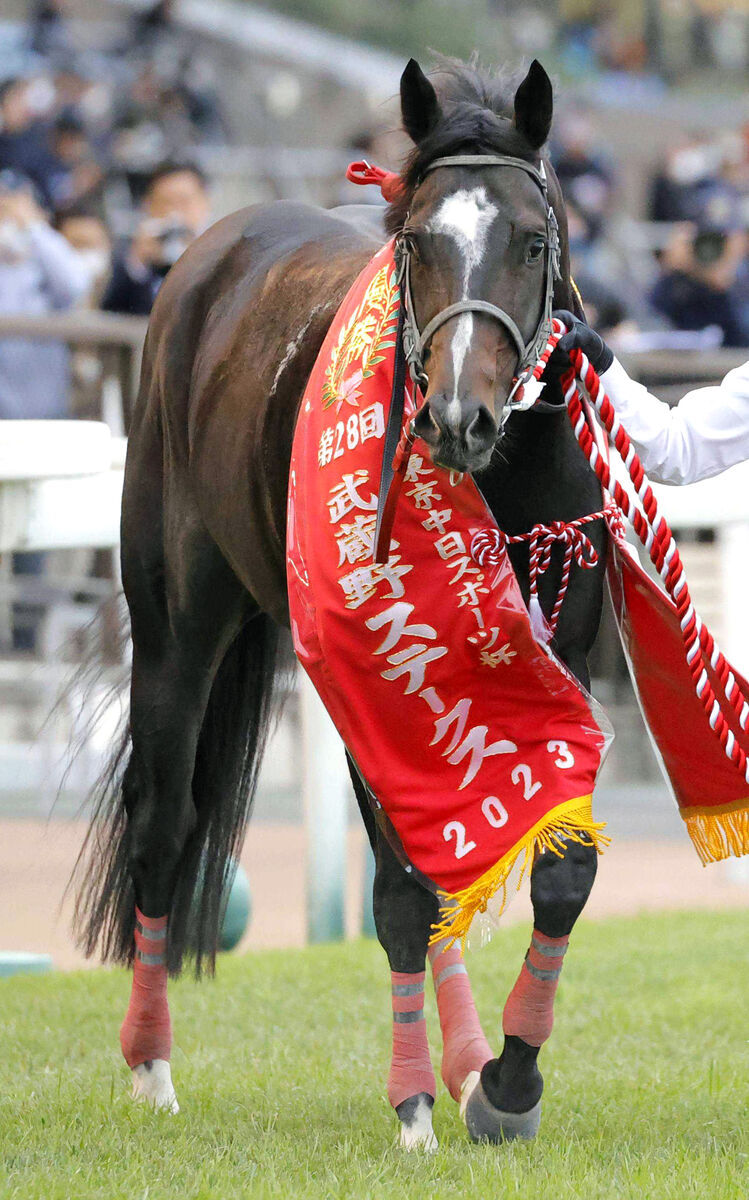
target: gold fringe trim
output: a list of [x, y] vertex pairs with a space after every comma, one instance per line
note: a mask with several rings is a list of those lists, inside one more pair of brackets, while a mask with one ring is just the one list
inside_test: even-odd
[[485, 911], [489, 902], [499, 890], [503, 893], [498, 916], [504, 911], [507, 901], [507, 885], [511, 874], [520, 856], [524, 856], [517, 884], [518, 890], [526, 874], [530, 869], [538, 852], [548, 851], [562, 858], [565, 852], [564, 840], [594, 845], [599, 855], [612, 839], [602, 834], [606, 822], [594, 822], [592, 814], [592, 795], [587, 795], [564, 802], [547, 814], [501, 859], [470, 886], [455, 894], [441, 893], [442, 905], [441, 910], [442, 918], [433, 928], [430, 945], [448, 938], [451, 945], [459, 939], [464, 943], [476, 913]]
[[706, 806], [693, 809], [686, 809], [681, 814], [688, 832], [703, 865], [725, 859], [731, 856], [740, 857], [749, 854], [749, 798], [731, 804], [710, 808]]
[[574, 280], [571, 276], [569, 281], [575, 296], [580, 306], [580, 309], [584, 311], [584, 306], [582, 297], [579, 288]]

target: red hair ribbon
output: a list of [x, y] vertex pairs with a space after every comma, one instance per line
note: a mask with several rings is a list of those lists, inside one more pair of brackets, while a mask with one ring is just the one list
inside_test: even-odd
[[381, 193], [386, 201], [392, 202], [401, 197], [403, 184], [400, 175], [394, 172], [389, 172], [375, 165], [370, 165], [365, 159], [349, 163], [346, 172], [347, 181], [360, 185], [374, 184], [380, 187]]

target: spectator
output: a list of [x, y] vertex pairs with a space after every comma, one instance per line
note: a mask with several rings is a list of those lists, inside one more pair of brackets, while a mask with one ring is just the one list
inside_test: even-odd
[[207, 65], [197, 58], [166, 55], [155, 61], [148, 59], [141, 63], [126, 93], [118, 101], [111, 148], [114, 161], [126, 177], [134, 200], [140, 200], [149, 177], [158, 163], [165, 160], [181, 160], [190, 155], [190, 148], [197, 144], [223, 144], [226, 140], [226, 125], [220, 105], [213, 89]]
[[56, 214], [54, 226], [63, 236], [75, 252], [79, 261], [88, 273], [89, 279], [89, 290], [81, 299], [86, 307], [98, 307], [110, 274], [111, 254], [111, 243], [106, 226], [93, 210], [82, 205]]
[[560, 122], [558, 134], [559, 140], [553, 155], [555, 170], [566, 198], [572, 201], [588, 228], [588, 239], [593, 240], [601, 234], [608, 213], [613, 186], [612, 174], [607, 163], [594, 147], [595, 133], [592, 123], [585, 113], [575, 112], [566, 115]]
[[678, 145], [669, 152], [664, 169], [656, 174], [652, 181], [649, 202], [649, 216], [654, 221], [675, 222], [690, 221], [718, 226], [729, 227], [741, 219], [741, 207], [748, 188], [746, 149], [740, 134], [733, 133], [709, 140], [695, 136]]
[[[95, 212], [83, 206], [56, 214], [55, 227], [65, 238], [88, 273], [90, 281], [88, 291], [79, 301], [80, 306], [89, 309], [98, 309], [110, 274], [111, 244], [107, 229]], [[112, 414], [105, 407], [103, 389], [103, 365], [101, 357], [95, 348], [80, 345], [71, 349], [70, 376], [70, 416], [92, 420], [112, 419]]]
[[706, 192], [711, 188], [716, 164], [714, 150], [700, 135], [693, 135], [668, 151], [664, 168], [655, 175], [652, 181], [649, 203], [649, 215], [653, 221], [674, 222], [696, 220], [703, 210]]
[[84, 73], [82, 63], [65, 63], [55, 72], [54, 83], [58, 115], [70, 114], [83, 123], [89, 142], [94, 139], [99, 149], [108, 143], [112, 124], [117, 75], [113, 66], [109, 77], [100, 78], [101, 66]]
[[677, 329], [694, 331], [717, 325], [721, 329], [725, 345], [732, 347], [749, 345], [749, 334], [739, 293], [740, 275], [747, 251], [747, 235], [742, 232], [727, 233], [720, 229], [686, 223], [677, 228], [664, 254], [662, 275], [653, 288], [651, 299], [654, 308], [668, 318]]
[[131, 47], [132, 51], [152, 52], [162, 41], [173, 33], [173, 0], [155, 0], [151, 5], [136, 13], [131, 22]]
[[67, 0], [38, 0], [30, 20], [29, 33], [29, 45], [31, 50], [44, 57], [50, 58], [70, 50], [70, 38], [67, 23]]
[[215, 145], [225, 143], [227, 136], [227, 128], [222, 109], [216, 94], [208, 64], [201, 59], [186, 57], [181, 61], [178, 81], [163, 90], [160, 105], [162, 117], [172, 144], [205, 143]]
[[48, 142], [48, 124], [39, 118], [32, 103], [31, 86], [27, 80], [16, 78], [8, 80], [0, 86], [0, 169], [7, 168], [15, 169], [33, 181], [46, 203], [51, 204], [50, 179], [55, 167], [53, 155]]
[[[90, 274], [85, 264], [61, 235], [50, 227], [41, 208], [34, 197], [29, 181], [15, 171], [0, 171], [0, 313], [31, 315], [72, 308], [89, 288]], [[0, 340], [0, 418], [40, 418], [65, 416], [67, 411], [69, 356], [66, 346], [57, 342], [14, 337]]]
[[102, 308], [108, 311], [148, 315], [165, 275], [190, 242], [206, 228], [209, 222], [211, 205], [205, 175], [194, 165], [164, 164], [155, 171], [150, 178], [142, 203], [142, 216], [134, 237], [128, 246], [115, 256], [111, 279], [102, 301]]
[[92, 152], [83, 121], [74, 111], [68, 111], [60, 114], [55, 121], [50, 137], [51, 148], [55, 165], [48, 178], [48, 187], [57, 210], [86, 203], [100, 202], [104, 181], [104, 175]]
[[[30, 181], [8, 169], [0, 173], [0, 314], [32, 315], [72, 307], [85, 292], [89, 281], [89, 272], [63, 237], [49, 226], [32, 192]], [[66, 345], [49, 340], [39, 341], [21, 337], [7, 337], [0, 340], [0, 418], [53, 418], [68, 415], [70, 356]], [[13, 604], [13, 647], [18, 650], [34, 650], [45, 607], [38, 602], [23, 600]], [[13, 568], [16, 575], [39, 576], [44, 570], [44, 554], [13, 554]]]

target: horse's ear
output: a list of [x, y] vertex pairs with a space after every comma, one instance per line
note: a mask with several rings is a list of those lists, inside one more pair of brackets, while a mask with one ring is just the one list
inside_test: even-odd
[[528, 73], [517, 89], [514, 100], [514, 122], [518, 130], [525, 138], [533, 149], [539, 149], [547, 140], [551, 127], [553, 108], [553, 95], [551, 82], [547, 73], [538, 60], [534, 59], [530, 66]]
[[404, 69], [400, 82], [400, 91], [403, 127], [417, 145], [435, 126], [440, 116], [440, 108], [435, 90], [416, 60], [411, 58]]

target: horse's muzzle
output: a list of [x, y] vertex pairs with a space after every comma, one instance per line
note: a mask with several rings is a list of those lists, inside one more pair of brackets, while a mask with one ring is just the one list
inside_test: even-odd
[[414, 419], [413, 430], [430, 448], [432, 459], [436, 464], [455, 471], [468, 472], [479, 470], [488, 465], [499, 431], [496, 423], [488, 408], [483, 405], [470, 406], [443, 393], [431, 396], [422, 406]]

